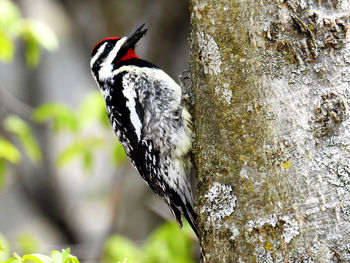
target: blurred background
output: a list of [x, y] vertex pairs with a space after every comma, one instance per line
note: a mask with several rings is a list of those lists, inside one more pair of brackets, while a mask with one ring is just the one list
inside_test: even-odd
[[[180, 231], [175, 223], [163, 225], [167, 219], [174, 220], [166, 205], [150, 191], [127, 159], [108, 122], [103, 102], [91, 75], [89, 65], [91, 50], [98, 41], [108, 36], [124, 36], [144, 22], [149, 30], [136, 49], [139, 56], [156, 64], [177, 81], [179, 74], [188, 69], [188, 58], [189, 14], [187, 1], [183, 0], [19, 0], [0, 0], [0, 261], [14, 253], [49, 253], [54, 249], [71, 248], [71, 253], [77, 256], [81, 262], [122, 262], [125, 257], [134, 257], [135, 262], [193, 262], [197, 250], [193, 247], [195, 238], [189, 228]], [[172, 250], [183, 255], [176, 259]], [[168, 255], [150, 257], [151, 253]]]

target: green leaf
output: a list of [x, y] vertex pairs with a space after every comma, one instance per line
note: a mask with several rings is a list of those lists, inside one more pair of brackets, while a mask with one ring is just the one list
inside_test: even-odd
[[20, 20], [21, 19], [21, 15], [19, 10], [17, 6], [11, 1], [5, 0], [0, 0], [0, 27], [9, 31], [13, 30], [13, 29]]
[[54, 103], [47, 103], [42, 105], [36, 109], [33, 114], [33, 118], [36, 122], [41, 123], [46, 122], [44, 121], [52, 120], [53, 124], [53, 130], [55, 131], [66, 130], [74, 132], [78, 130], [77, 120], [74, 113], [70, 108], [65, 105], [58, 103], [52, 102]]
[[70, 145], [63, 150], [59, 155], [56, 160], [56, 164], [58, 167], [62, 167], [68, 164], [75, 159], [82, 158], [83, 164], [84, 169], [91, 170], [93, 166], [93, 160], [92, 151], [102, 147], [104, 145], [104, 141], [99, 138], [90, 137], [92, 138], [81, 138], [77, 139]]
[[94, 92], [86, 96], [80, 105], [78, 112], [79, 120], [81, 126], [98, 121], [99, 122], [104, 126], [110, 126], [105, 107], [104, 101], [100, 93], [101, 92]]
[[61, 263], [62, 261], [62, 253], [58, 252], [60, 251], [54, 250], [52, 251], [51, 251], [50, 255], [53, 260], [54, 263]]
[[5, 179], [6, 169], [6, 165], [5, 160], [1, 159], [0, 160], [0, 189], [2, 189], [5, 185]]
[[118, 166], [119, 166], [126, 161], [127, 157], [125, 152], [124, 149], [120, 143], [116, 141], [112, 150], [112, 159], [114, 163]]
[[187, 231], [180, 230], [177, 225], [173, 221], [172, 223], [168, 222], [156, 229], [149, 238], [144, 246], [145, 254], [145, 259], [141, 262], [148, 263], [158, 262], [179, 263], [177, 262], [186, 263], [194, 263], [192, 256], [193, 240], [187, 228]]
[[39, 63], [41, 56], [41, 49], [38, 42], [31, 36], [27, 36], [26, 38], [25, 36], [26, 50], [26, 62], [29, 67], [37, 67]]
[[[41, 258], [36, 256], [37, 255], [25, 255], [21, 258], [23, 258], [25, 263], [44, 263]], [[49, 257], [48, 260], [46, 260], [47, 263], [48, 261], [49, 260], [51, 259]]]
[[10, 248], [8, 243], [4, 236], [0, 234], [0, 262], [2, 262], [6, 260], [7, 259], [8, 259], [10, 252]]
[[21, 154], [20, 153], [14, 145], [5, 139], [1, 137], [0, 138], [0, 158], [2, 158], [8, 160], [9, 162], [16, 163], [20, 162], [21, 158]]
[[35, 163], [36, 163], [42, 160], [42, 156], [41, 151], [38, 144], [33, 135], [30, 127], [27, 123], [17, 116], [13, 115], [11, 115], [5, 119], [4, 124], [7, 130], [13, 133], [17, 136], [20, 143], [28, 155], [31, 161]]
[[7, 260], [3, 261], [0, 262], [5, 263], [21, 263], [24, 261], [21, 261], [15, 257], [12, 257]]
[[62, 253], [56, 250], [52, 251], [51, 254], [51, 258], [53, 259], [53, 263], [79, 263], [79, 261], [76, 257], [71, 255], [70, 253], [70, 249], [68, 248], [64, 250], [63, 249]]
[[62, 251], [62, 257], [63, 261], [61, 262], [66, 263], [79, 263], [78, 259], [74, 256], [73, 257], [70, 253], [70, 248], [68, 248]]
[[23, 19], [17, 6], [12, 1], [6, 0], [0, 0], [0, 60], [6, 62], [7, 62], [13, 59], [14, 51], [14, 47], [13, 38], [17, 37], [21, 37], [24, 39], [26, 46], [26, 60], [28, 65], [33, 67], [38, 65], [41, 55], [41, 49], [44, 48], [51, 51], [57, 49], [58, 45], [58, 41], [56, 36], [52, 30], [46, 25], [40, 21], [29, 19]]
[[48, 26], [43, 23], [39, 21], [27, 19], [28, 20], [24, 20], [21, 26], [21, 30], [20, 34], [25, 41], [26, 45], [26, 58], [28, 66], [34, 67], [38, 65], [40, 59], [41, 53], [41, 46], [49, 50], [53, 50], [57, 49], [58, 45], [58, 41], [54, 33]]
[[64, 149], [59, 155], [56, 160], [56, 166], [61, 167], [62, 167], [68, 164], [74, 159], [80, 156], [84, 153], [84, 148], [79, 141], [73, 143]]
[[93, 165], [93, 155], [91, 151], [85, 151], [83, 154], [83, 167], [85, 171], [92, 171]]
[[14, 55], [14, 46], [13, 42], [7, 34], [7, 33], [0, 29], [0, 60], [4, 62], [8, 62], [12, 60]]
[[17, 243], [17, 245], [22, 253], [25, 254], [33, 253], [39, 249], [39, 240], [33, 234], [24, 232], [25, 233], [21, 233], [16, 239]]
[[142, 253], [138, 247], [134, 245], [131, 241], [125, 238], [118, 235], [111, 235], [105, 243], [102, 258], [102, 262], [104, 263], [108, 263], [123, 262], [127, 258], [126, 262], [131, 263], [137, 263], [142, 261], [140, 261], [142, 254]]
[[35, 253], [33, 254], [28, 254], [21, 257], [15, 253], [13, 257], [3, 262], [0, 258], [0, 262], [5, 263], [79, 263], [78, 259], [74, 256], [70, 254], [70, 250], [66, 249], [61, 253], [55, 250], [51, 252], [51, 255], [49, 256], [44, 255]]
[[25, 255], [22, 257], [25, 261], [25, 263], [33, 263], [31, 262], [40, 263], [52, 263], [52, 261], [51, 257], [45, 255], [37, 254], [28, 254], [30, 255]]
[[64, 262], [69, 258], [70, 252], [70, 248], [68, 248], [62, 251], [62, 262]]
[[45, 48], [48, 50], [52, 51], [57, 49], [58, 47], [58, 42], [57, 38], [55, 34], [50, 27], [46, 25], [46, 24], [39, 21], [30, 19], [26, 19], [23, 23], [23, 34], [25, 34], [25, 37], [31, 36], [40, 46]]

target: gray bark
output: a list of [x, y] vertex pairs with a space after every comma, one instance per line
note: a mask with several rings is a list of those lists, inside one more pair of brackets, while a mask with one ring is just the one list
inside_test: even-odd
[[207, 262], [350, 262], [350, 121], [348, 115], [348, 105], [350, 98], [350, 47], [348, 30], [349, 26], [350, 4], [348, 0], [323, 0], [259, 1], [191, 0], [191, 57], [190, 68], [195, 100], [194, 113], [194, 125], [196, 134], [195, 157], [198, 173], [198, 206], [201, 240]]

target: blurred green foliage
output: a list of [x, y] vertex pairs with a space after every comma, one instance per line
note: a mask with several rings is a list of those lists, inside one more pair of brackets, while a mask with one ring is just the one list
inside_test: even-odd
[[112, 235], [106, 240], [104, 247], [104, 251], [102, 257], [102, 263], [108, 263], [123, 262], [127, 258], [127, 262], [134, 263], [141, 262], [142, 252], [140, 248], [135, 245], [132, 241], [124, 237], [117, 235]]
[[[71, 143], [65, 147], [57, 157], [56, 162], [57, 167], [62, 167], [68, 165], [74, 160], [81, 160], [82, 166], [86, 171], [92, 171], [94, 160], [94, 153], [98, 150], [104, 147], [108, 147], [114, 164], [119, 165], [125, 161], [126, 157], [123, 149], [116, 139], [110, 144], [110, 138], [89, 135], [86, 131], [93, 125], [111, 130], [103, 100], [99, 92], [95, 92], [86, 96], [76, 111], [64, 104], [53, 102], [44, 104], [33, 111], [32, 120], [37, 123], [42, 124], [49, 122], [52, 124], [48, 127], [55, 133], [62, 132], [66, 132], [71, 134], [73, 138]], [[26, 61], [28, 66], [34, 67], [38, 65], [42, 48], [53, 50], [57, 48], [58, 44], [57, 38], [51, 29], [40, 21], [24, 18], [16, 4], [9, 0], [0, 0], [0, 61], [4, 62], [8, 62], [12, 60], [14, 56], [15, 46], [15, 39], [22, 39], [26, 47]], [[39, 145], [32, 132], [31, 127], [28, 123], [16, 115], [11, 115], [0, 121], [0, 127], [5, 133], [0, 134], [0, 187], [4, 186], [6, 172], [8, 164], [18, 164], [22, 158], [21, 148], [25, 153], [34, 164], [39, 163], [42, 159], [42, 154]]]
[[132, 263], [194, 263], [193, 256], [193, 251], [195, 240], [193, 232], [188, 224], [184, 224], [184, 229], [180, 230], [178, 226], [175, 222], [167, 222], [155, 230], [147, 240], [144, 245], [140, 248], [127, 239], [118, 235], [113, 235], [106, 241], [102, 257], [102, 262], [105, 263], [125, 262]]
[[[50, 128], [54, 133], [63, 132], [67, 132], [73, 135], [73, 141], [63, 149], [57, 157], [56, 163], [57, 167], [62, 167], [68, 165], [74, 160], [79, 159], [85, 171], [92, 171], [94, 160], [94, 153], [98, 150], [104, 147], [108, 147], [114, 164], [119, 165], [125, 161], [126, 157], [123, 149], [116, 139], [110, 144], [110, 138], [88, 135], [86, 131], [93, 125], [111, 130], [102, 97], [97, 91], [86, 96], [76, 111], [63, 104], [54, 102], [44, 104], [33, 111], [32, 121], [42, 124], [50, 121], [51, 125]], [[4, 62], [8, 62], [12, 60], [14, 56], [15, 46], [15, 40], [19, 38], [23, 40], [26, 46], [26, 60], [28, 66], [37, 66], [39, 62], [42, 48], [53, 50], [57, 48], [58, 44], [57, 38], [51, 29], [40, 21], [24, 18], [16, 4], [9, 0], [0, 0], [0, 61]], [[3, 187], [8, 164], [18, 164], [22, 158], [21, 148], [33, 163], [39, 163], [42, 159], [42, 154], [39, 145], [32, 132], [31, 127], [28, 123], [16, 115], [11, 115], [0, 121], [0, 128], [2, 128], [2, 133], [0, 136], [0, 187]]]
[[[73, 141], [63, 149], [56, 159], [56, 166], [61, 167], [66, 166], [76, 159], [81, 160], [83, 167], [86, 171], [91, 171], [93, 167], [94, 157], [94, 153], [98, 150], [104, 147], [110, 147], [111, 156], [115, 165], [119, 165], [125, 161], [126, 157], [124, 150], [117, 140], [113, 138], [114, 143], [110, 143], [110, 138], [94, 136], [95, 135], [86, 135], [86, 132], [91, 126], [96, 127], [104, 128], [110, 132], [111, 130], [103, 99], [99, 92], [93, 92], [85, 97], [76, 111], [73, 110], [67, 106], [59, 103], [46, 103], [34, 110], [33, 114], [33, 118], [37, 123], [51, 122], [51, 127], [54, 132], [70, 132], [73, 136]], [[103, 132], [99, 134], [105, 135]]]
[[22, 232], [16, 239], [16, 243], [19, 249], [22, 254], [26, 254], [33, 253], [39, 250], [39, 241], [37, 237], [32, 233], [26, 232]]
[[0, 189], [4, 187], [5, 182], [5, 178], [6, 168], [5, 160], [0, 157]]
[[17, 145], [12, 142], [10, 142], [8, 138], [14, 139], [12, 140], [18, 143], [27, 155], [30, 160], [34, 163], [39, 163], [42, 159], [42, 154], [39, 146], [31, 130], [30, 125], [18, 116], [14, 115], [8, 115], [0, 124], [6, 133], [6, 138], [0, 135], [0, 188], [4, 186], [6, 170], [7, 170], [7, 163], [18, 164], [22, 159], [22, 155]]
[[68, 248], [60, 252], [55, 250], [51, 252], [50, 256], [43, 255], [41, 254], [27, 254], [22, 256], [22, 257], [15, 253], [14, 255], [15, 256], [3, 261], [0, 261], [2, 263], [79, 263], [79, 260], [74, 256], [70, 254], [70, 249]]
[[0, 0], [0, 60], [7, 63], [13, 59], [15, 49], [14, 46], [14, 40], [18, 38], [23, 39], [26, 47], [26, 59], [27, 65], [33, 67], [37, 66], [40, 60], [42, 47], [49, 50], [55, 50], [58, 46], [58, 41], [53, 31], [45, 24], [36, 20], [23, 18], [19, 9], [11, 0]]
[[77, 138], [60, 153], [56, 160], [56, 164], [58, 167], [62, 167], [70, 163], [73, 159], [78, 158], [82, 160], [83, 167], [86, 171], [90, 171], [93, 167], [93, 155], [94, 151], [100, 148], [104, 145], [104, 139], [98, 138], [90, 137], [92, 138]]
[[0, 185], [1, 189], [4, 186], [5, 182], [5, 176], [7, 168], [7, 162], [9, 162], [13, 164], [18, 164], [21, 160], [21, 154], [19, 151], [11, 142], [4, 138], [0, 136]]
[[[92, 127], [105, 129], [111, 132], [110, 126], [103, 100], [99, 92], [94, 92], [85, 97], [76, 110], [60, 103], [53, 102], [44, 104], [33, 111], [32, 121], [49, 128], [54, 133], [66, 132], [71, 135], [73, 141], [64, 147], [57, 157], [56, 162], [57, 167], [62, 167], [68, 165], [74, 160], [80, 160], [85, 171], [92, 171], [94, 160], [94, 153], [105, 146], [110, 151], [112, 159], [115, 165], [119, 165], [125, 161], [126, 157], [124, 150], [114, 137], [107, 136], [103, 133], [99, 136], [86, 133]], [[124, 237], [113, 235], [106, 241], [102, 257], [102, 263], [126, 262], [131, 263], [193, 263], [192, 255], [194, 242], [193, 232], [187, 223], [181, 231], [175, 223], [166, 223], [154, 231], [142, 247], [138, 246]], [[15, 51], [15, 39], [22, 39], [26, 47], [26, 62], [28, 66], [33, 67], [37, 66], [40, 60], [42, 48], [53, 50], [57, 48], [58, 44], [57, 38], [50, 28], [41, 22], [30, 19], [23, 18], [17, 6], [11, 0], [0, 0], [0, 61], [8, 62], [13, 59]], [[43, 158], [41, 150], [28, 122], [16, 115], [10, 115], [0, 121], [0, 128], [3, 133], [0, 137], [0, 187], [4, 186], [4, 180], [8, 164], [16, 165], [23, 159], [22, 152], [35, 164], [40, 162]], [[39, 244], [34, 235], [23, 232], [15, 241], [23, 256], [16, 254], [10, 258], [11, 250], [5, 238], [0, 234], [0, 262], [11, 263], [79, 263], [78, 259], [70, 254], [70, 250], [54, 251], [48, 256], [32, 253], [38, 250]]]
[[[193, 257], [195, 238], [190, 226], [187, 222], [184, 225], [184, 229], [180, 230], [175, 222], [167, 222], [156, 229], [141, 248], [128, 239], [119, 235], [112, 235], [106, 240], [103, 251], [101, 261], [103, 263], [115, 263], [119, 262], [136, 263], [194, 263]], [[78, 259], [70, 254], [70, 249], [63, 250], [62, 253], [57, 251], [53, 251], [50, 256], [51, 257], [39, 254], [30, 254], [37, 249], [37, 241], [32, 234], [24, 233], [16, 240], [24, 255], [22, 257], [15, 253], [10, 259], [11, 250], [5, 238], [0, 235], [0, 263], [79, 263]]]
[[178, 225], [174, 222], [168, 222], [156, 229], [148, 239], [144, 246], [144, 254], [145, 252], [144, 260], [141, 262], [148, 263], [160, 263], [164, 262], [173, 263], [193, 263], [193, 256], [194, 234], [190, 226], [186, 223], [183, 230], [179, 230]]
[[92, 92], [86, 96], [80, 104], [77, 110], [75, 111], [69, 107], [63, 104], [54, 102], [46, 103], [34, 110], [33, 114], [33, 118], [36, 122], [41, 123], [45, 122], [50, 120], [52, 124], [52, 128], [54, 132], [66, 131], [74, 133], [80, 133], [86, 128], [90, 125], [101, 125], [110, 128], [109, 120], [108, 120], [104, 103], [102, 96], [99, 92]]
[[12, 163], [18, 163], [21, 159], [21, 155], [19, 151], [17, 149], [12, 143], [5, 139], [0, 137], [0, 158], [1, 158], [8, 161]]
[[7, 241], [4, 236], [0, 234], [0, 262], [2, 262], [8, 259], [10, 255], [10, 248]]
[[[48, 26], [41, 22], [36, 20], [24, 18], [16, 4], [9, 0], [0, 0], [0, 61], [5, 62], [9, 62], [13, 60], [15, 49], [15, 39], [22, 39], [26, 47], [26, 61], [28, 66], [33, 67], [37, 66], [39, 62], [42, 48], [49, 50], [55, 50], [58, 46], [58, 41], [55, 34]], [[26, 153], [28, 157], [33, 163], [39, 163], [42, 159], [42, 153], [28, 123], [16, 115], [11, 115], [0, 121], [0, 127], [2, 131], [0, 138], [0, 187], [4, 187], [5, 178], [5, 174], [7, 170], [8, 163], [17, 164], [21, 161], [22, 155], [18, 147], [19, 145]], [[13, 139], [16, 143], [12, 142]]]
[[25, 151], [28, 155], [28, 156], [33, 163], [36, 163], [42, 160], [42, 154], [38, 144], [33, 135], [30, 126], [23, 120], [19, 117], [15, 115], [9, 115], [4, 121], [4, 127], [10, 132], [16, 136], [19, 142]]
[[[120, 143], [113, 137], [106, 136], [106, 133], [100, 132], [99, 136], [88, 134], [88, 131], [98, 127], [104, 129], [110, 133], [111, 129], [102, 97], [99, 92], [93, 92], [85, 97], [76, 111], [63, 104], [54, 102], [46, 103], [33, 110], [32, 119], [39, 124], [44, 124], [51, 123], [46, 126], [55, 133], [66, 132], [72, 135], [72, 142], [63, 148], [57, 157], [56, 162], [57, 167], [63, 167], [69, 164], [76, 159], [81, 160], [83, 169], [88, 172], [92, 171], [94, 162], [94, 155], [97, 150], [107, 147], [110, 152], [112, 163], [117, 166], [123, 163], [126, 159], [126, 155]], [[26, 153], [29, 158], [33, 163], [39, 163], [42, 159], [42, 154], [39, 146], [32, 132], [29, 124], [19, 117], [15, 115], [10, 115], [3, 120], [2, 125], [8, 133], [13, 136]], [[20, 162], [22, 158], [21, 153], [15, 145], [7, 139], [0, 136], [0, 186], [3, 184], [6, 167], [6, 161], [15, 164]]]
[[[22, 233], [16, 240], [16, 244], [20, 249], [23, 256], [19, 256], [17, 253], [13, 253], [5, 237], [0, 234], [0, 263], [79, 263], [78, 259], [70, 254], [70, 248], [66, 249], [61, 252], [55, 250], [51, 252], [50, 256], [47, 256], [33, 252], [38, 250], [38, 240], [33, 234], [29, 233]], [[11, 257], [11, 253], [13, 256]]]
[[50, 120], [52, 123], [52, 127], [51, 127], [54, 132], [64, 131], [64, 130], [72, 132], [76, 132], [78, 128], [75, 115], [72, 109], [65, 105], [59, 103], [53, 102], [49, 102], [51, 103], [46, 103], [34, 110], [33, 114], [33, 118], [35, 122], [42, 123]]

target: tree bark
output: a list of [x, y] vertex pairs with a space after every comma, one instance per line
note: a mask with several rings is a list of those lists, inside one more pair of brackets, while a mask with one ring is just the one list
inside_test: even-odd
[[350, 48], [348, 30], [349, 26], [350, 4], [348, 0], [271, 0], [263, 1], [191, 0], [191, 54], [190, 69], [194, 94], [194, 125], [196, 134], [195, 159], [198, 171], [198, 190], [197, 199], [201, 240], [207, 262], [350, 262], [350, 124], [347, 105], [350, 98]]

